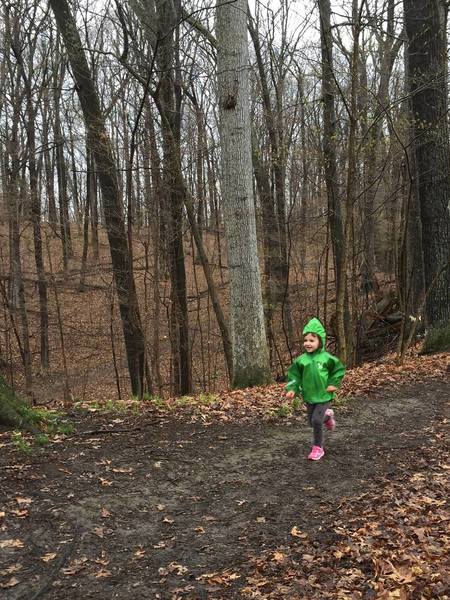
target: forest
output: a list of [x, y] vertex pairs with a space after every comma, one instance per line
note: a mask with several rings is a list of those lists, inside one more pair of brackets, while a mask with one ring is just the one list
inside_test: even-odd
[[[103, 598], [182, 600], [264, 599], [269, 600], [448, 600], [448, 422], [450, 327], [450, 153], [448, 69], [448, 0], [157, 0], [3, 0], [0, 9], [0, 590], [7, 600]], [[308, 398], [307, 385], [285, 388], [287, 371], [302, 351], [328, 395]]]
[[224, 5], [137, 0], [124, 3], [20, 0], [3, 6], [0, 124], [2, 177], [1, 358], [6, 379], [37, 403], [43, 390], [70, 403], [104, 384], [110, 397], [179, 395], [253, 385], [284, 377], [286, 366], [299, 349], [301, 325], [314, 314], [328, 325], [336, 353], [350, 366], [392, 350], [401, 357], [416, 336], [429, 332], [430, 343], [448, 344], [449, 302], [449, 180], [446, 3], [414, 2], [348, 2], [338, 9], [327, 2], [292, 2], [240, 4], [241, 21]]

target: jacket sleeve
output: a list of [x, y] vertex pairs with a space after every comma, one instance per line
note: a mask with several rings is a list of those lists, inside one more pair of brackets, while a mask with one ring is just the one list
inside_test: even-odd
[[345, 367], [341, 361], [335, 356], [330, 356], [329, 371], [328, 385], [331, 385], [339, 388], [346, 371]]
[[288, 376], [287, 374], [288, 382], [284, 389], [287, 391], [294, 391], [296, 395], [301, 392], [302, 380], [302, 374], [303, 366], [294, 361], [288, 370]]

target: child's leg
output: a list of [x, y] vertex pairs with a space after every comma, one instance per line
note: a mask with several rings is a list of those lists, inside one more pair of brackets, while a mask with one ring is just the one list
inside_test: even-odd
[[[313, 445], [316, 446], [322, 447], [323, 441], [323, 424], [325, 416], [325, 412], [329, 406], [329, 402], [324, 403], [308, 405], [308, 415], [310, 424], [313, 428]], [[311, 414], [310, 411], [310, 406], [311, 408]]]

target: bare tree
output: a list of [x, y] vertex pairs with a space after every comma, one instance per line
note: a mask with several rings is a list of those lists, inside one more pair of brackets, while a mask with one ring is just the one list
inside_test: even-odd
[[218, 81], [222, 172], [221, 185], [230, 275], [230, 315], [233, 358], [233, 386], [240, 387], [261, 384], [271, 380], [265, 331], [258, 258], [252, 180], [248, 71], [249, 67], [247, 33], [247, 4], [245, 0], [238, 0], [234, 3], [219, 3], [216, 8], [217, 52], [217, 77]]
[[77, 27], [66, 0], [49, 0], [63, 39], [75, 81], [88, 135], [88, 142], [96, 164], [103, 200], [104, 211], [113, 268], [114, 279], [118, 295], [132, 391], [136, 395], [141, 396], [143, 391], [144, 361], [144, 341], [134, 280], [133, 272], [123, 219], [122, 207], [118, 185], [116, 167], [113, 156], [111, 142], [105, 126], [105, 119], [102, 113], [99, 100], [88, 65]]

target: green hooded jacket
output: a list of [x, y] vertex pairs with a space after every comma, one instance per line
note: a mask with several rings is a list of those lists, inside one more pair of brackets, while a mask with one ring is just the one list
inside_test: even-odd
[[305, 402], [310, 403], [323, 403], [331, 401], [335, 397], [335, 392], [327, 392], [326, 389], [330, 384], [338, 389], [345, 374], [345, 367], [338, 358], [326, 352], [326, 333], [322, 324], [317, 318], [313, 318], [306, 325], [303, 330], [303, 335], [310, 333], [318, 335], [322, 342], [322, 346], [312, 353], [305, 352], [295, 359], [288, 371], [288, 382], [286, 386], [286, 391], [294, 391], [297, 396], [300, 392]]

